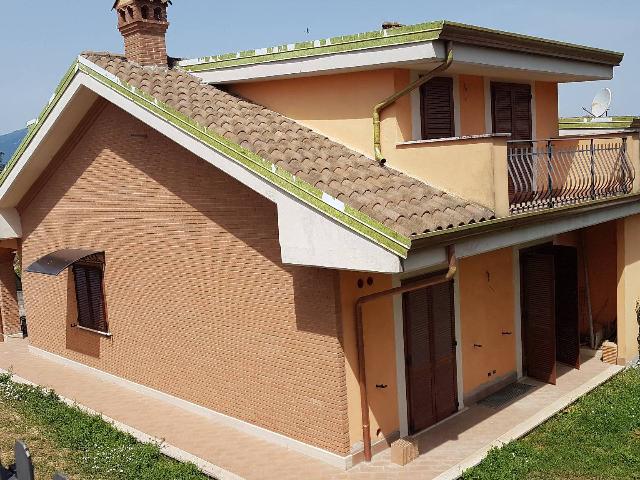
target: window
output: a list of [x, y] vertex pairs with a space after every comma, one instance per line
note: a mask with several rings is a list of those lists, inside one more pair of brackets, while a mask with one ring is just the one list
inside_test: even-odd
[[453, 79], [449, 77], [435, 77], [420, 87], [420, 95], [422, 130], [422, 140], [455, 137]]
[[108, 326], [106, 315], [103, 286], [103, 264], [90, 262], [82, 262], [73, 265], [73, 271], [76, 293], [78, 320], [78, 325], [81, 327], [105, 333], [108, 333]]
[[141, 7], [141, 15], [143, 19], [148, 19], [149, 13], [149, 7], [145, 5]]
[[532, 137], [532, 124], [531, 101], [532, 97], [530, 85], [524, 84], [492, 83], [491, 87], [492, 103], [492, 113], [493, 129], [494, 133], [510, 133], [512, 136], [512, 140], [530, 140]]

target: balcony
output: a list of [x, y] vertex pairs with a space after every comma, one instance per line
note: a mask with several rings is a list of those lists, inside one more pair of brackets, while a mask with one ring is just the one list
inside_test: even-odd
[[631, 193], [635, 178], [635, 171], [628, 150], [627, 138], [578, 137], [526, 142], [509, 141], [507, 146], [509, 186], [509, 205], [511, 214], [577, 204]]
[[640, 171], [640, 139], [637, 131], [614, 136], [610, 134], [525, 141], [511, 141], [509, 135], [497, 134], [398, 143], [394, 152], [388, 154], [389, 165], [441, 189], [492, 209], [498, 218], [535, 211], [570, 206], [640, 192], [640, 179], [636, 179], [636, 172]]

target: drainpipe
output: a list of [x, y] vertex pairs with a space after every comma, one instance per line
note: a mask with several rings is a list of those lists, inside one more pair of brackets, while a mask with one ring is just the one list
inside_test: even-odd
[[366, 383], [366, 376], [364, 342], [363, 325], [363, 305], [380, 299], [424, 288], [449, 281], [453, 278], [457, 270], [457, 260], [455, 254], [454, 246], [449, 246], [447, 249], [449, 261], [448, 272], [402, 286], [379, 292], [359, 298], [356, 302], [355, 306], [357, 347], [358, 361], [358, 377], [360, 393], [363, 437], [364, 453], [365, 461], [370, 462], [372, 457], [371, 446], [370, 425], [369, 404]]
[[453, 61], [453, 43], [447, 40], [446, 45], [446, 60], [433, 70], [418, 79], [400, 91], [394, 94], [374, 107], [373, 116], [373, 123], [374, 151], [376, 161], [383, 165], [387, 162], [382, 153], [381, 142], [381, 112], [389, 106], [396, 102], [400, 98], [418, 88], [425, 83], [438, 74], [448, 69], [451, 65]]

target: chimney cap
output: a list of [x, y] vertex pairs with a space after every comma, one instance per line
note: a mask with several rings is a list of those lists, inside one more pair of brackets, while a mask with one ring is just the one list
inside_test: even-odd
[[[113, 5], [112, 10], [116, 9], [119, 3], [123, 1], [124, 0], [115, 0], [115, 1]], [[166, 4], [172, 5], [172, 1], [170, 0], [159, 0], [161, 3]]]

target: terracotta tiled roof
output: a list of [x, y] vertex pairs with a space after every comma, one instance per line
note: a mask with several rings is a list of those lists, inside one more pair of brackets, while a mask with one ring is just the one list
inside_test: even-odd
[[211, 85], [204, 84], [196, 77], [181, 70], [156, 67], [143, 67], [127, 61], [124, 57], [99, 53], [84, 53], [83, 57], [116, 76], [122, 81], [138, 88], [211, 130], [253, 152], [310, 184], [405, 236], [440, 230], [488, 220], [494, 216], [493, 212], [481, 206], [444, 192], [391, 168], [381, 166], [375, 161], [319, 134], [286, 117], [261, 106], [239, 98]]

